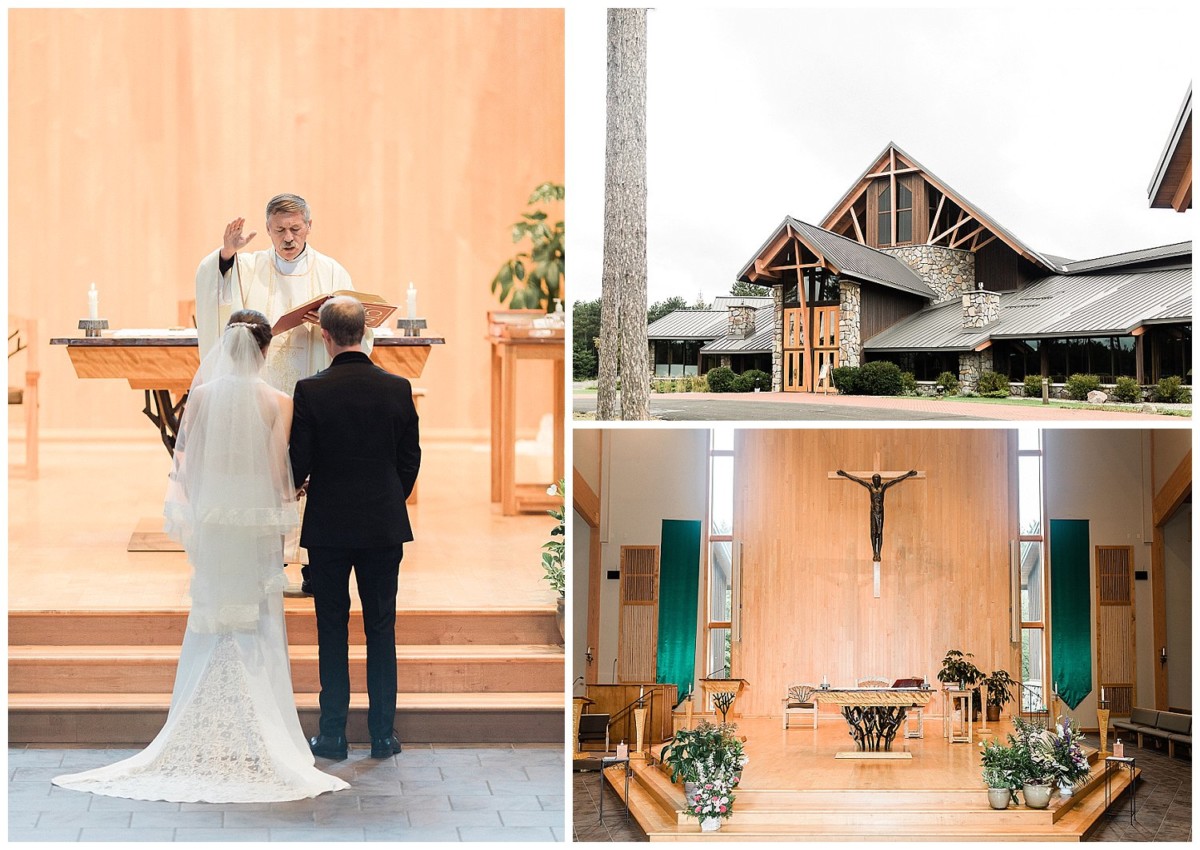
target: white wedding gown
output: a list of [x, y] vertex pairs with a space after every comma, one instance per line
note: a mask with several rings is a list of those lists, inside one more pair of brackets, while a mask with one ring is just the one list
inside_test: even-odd
[[192, 602], [166, 723], [154, 740], [137, 755], [105, 767], [54, 778], [55, 786], [131, 799], [223, 803], [297, 800], [350, 787], [345, 781], [318, 770], [298, 720], [293, 695], [282, 602], [284, 537], [296, 524], [295, 492], [286, 458], [287, 431], [273, 390], [257, 377], [262, 358], [249, 333], [230, 328], [196, 375], [179, 438], [165, 508], [167, 533], [182, 542], [193, 567]]

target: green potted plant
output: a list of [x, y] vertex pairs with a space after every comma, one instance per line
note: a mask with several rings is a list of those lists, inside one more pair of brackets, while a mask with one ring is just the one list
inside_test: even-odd
[[1022, 752], [1016, 743], [1002, 744], [995, 738], [980, 743], [983, 769], [982, 774], [984, 782], [987, 786], [989, 803], [993, 809], [1001, 810], [1019, 802], [1015, 793], [1023, 787], [1026, 771], [1027, 754]]
[[[972, 661], [973, 654], [954, 649], [948, 651], [942, 661], [942, 666], [937, 675], [937, 679], [944, 684], [955, 685], [965, 690], [975, 688], [985, 676]], [[982, 709], [982, 701], [978, 690], [975, 690], [972, 699], [972, 707], [977, 717]]]
[[[542, 563], [544, 571], [544, 578], [558, 595], [556, 605], [556, 619], [560, 634], [565, 642], [565, 569], [564, 565], [565, 545], [565, 501], [557, 507], [546, 512], [558, 523], [552, 528], [550, 540], [542, 546]], [[547, 494], [565, 499], [565, 481], [561, 479], [548, 489]]]
[[1054, 781], [1058, 774], [1058, 768], [1054, 759], [1053, 733], [1040, 725], [1028, 722], [1019, 717], [1014, 717], [1012, 722], [1017, 735], [1009, 734], [1010, 743], [1017, 749], [1021, 756], [1022, 795], [1028, 808], [1043, 809], [1048, 807]]
[[1005, 705], [1013, 701], [1012, 688], [1018, 684], [1006, 670], [997, 670], [982, 679], [981, 683], [987, 692], [987, 721], [992, 722], [998, 721], [1002, 710]]
[[[519, 252], [503, 263], [491, 282], [491, 291], [497, 294], [502, 303], [506, 301], [511, 309], [543, 309], [548, 313], [554, 311], [556, 301], [561, 299], [565, 265], [564, 222], [560, 220], [551, 225], [545, 209], [535, 208], [522, 215], [522, 220], [512, 224], [512, 240], [514, 244], [529, 239], [529, 250]], [[528, 201], [530, 207], [561, 203], [565, 196], [565, 186], [547, 181], [536, 188]]]
[[706, 831], [717, 828], [722, 820], [732, 815], [733, 791], [740, 780], [741, 771], [748, 760], [741, 740], [736, 736], [736, 724], [715, 725], [707, 721], [701, 721], [693, 730], [678, 730], [673, 739], [662, 751], [662, 764], [669, 769], [672, 782], [684, 781], [685, 790], [685, 810], [687, 814], [700, 820], [702, 829]]

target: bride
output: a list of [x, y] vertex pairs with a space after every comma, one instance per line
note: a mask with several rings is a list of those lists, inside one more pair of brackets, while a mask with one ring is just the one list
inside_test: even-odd
[[297, 525], [296, 493], [286, 453], [293, 402], [258, 376], [272, 332], [265, 316], [255, 310], [234, 312], [219, 344], [204, 358], [193, 384], [177, 444], [164, 509], [167, 534], [181, 543], [193, 567], [190, 610], [167, 721], [155, 739], [139, 754], [106, 767], [54, 778], [59, 787], [133, 799], [222, 803], [296, 800], [350, 787], [346, 782], [318, 770], [299, 723], [294, 702], [282, 605], [284, 537]]

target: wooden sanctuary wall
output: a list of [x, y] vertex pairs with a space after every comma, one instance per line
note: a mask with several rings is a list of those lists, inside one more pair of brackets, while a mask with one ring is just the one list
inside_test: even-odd
[[[179, 301], [193, 298], [195, 268], [203, 256], [219, 247], [226, 222], [241, 215], [258, 234], [249, 249], [269, 247], [262, 216], [268, 198], [286, 190], [306, 196], [313, 209], [312, 245], [343, 263], [358, 289], [391, 297], [402, 307], [409, 280], [418, 288], [418, 309], [448, 344], [434, 351], [419, 384], [430, 389], [422, 408], [423, 435], [486, 437], [488, 427], [486, 311], [499, 306], [488, 286], [500, 263], [514, 252], [510, 230], [537, 184], [564, 179], [563, 13], [561, 9], [15, 9], [9, 13], [9, 293], [11, 313], [38, 317], [45, 338], [77, 335], [91, 281], [100, 291], [100, 312], [114, 327], [151, 328], [176, 324]], [[132, 429], [159, 440], [140, 412], [140, 396], [121, 381], [79, 381], [61, 348], [42, 353], [42, 426], [46, 429]], [[549, 365], [531, 364], [535, 390], [521, 406], [526, 433], [551, 403]]]
[[[1008, 542], [1016, 530], [1008, 432], [1003, 430], [827, 429], [737, 431], [735, 450], [735, 540], [741, 543], [742, 608], [741, 639], [732, 649], [733, 674], [749, 683], [739, 700], [742, 715], [777, 715], [789, 683], [819, 683], [825, 674], [834, 686], [853, 686], [858, 678], [880, 675], [892, 679], [914, 675], [933, 679], [948, 648], [971, 652], [984, 673], [1001, 667], [1019, 676], [1019, 644], [1010, 643]], [[927, 477], [903, 481], [886, 491], [880, 598], [873, 598], [868, 491], [857, 483], [828, 477], [828, 472], [873, 470], [877, 451], [882, 471], [918, 469]]]

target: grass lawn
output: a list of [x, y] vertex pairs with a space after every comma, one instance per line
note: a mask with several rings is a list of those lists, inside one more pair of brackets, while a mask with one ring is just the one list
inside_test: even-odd
[[[952, 403], [975, 403], [1017, 406], [1042, 406], [1042, 399], [1019, 397], [996, 398], [951, 396], [936, 397], [936, 400]], [[1099, 405], [1088, 404], [1084, 402], [1057, 400], [1051, 399], [1046, 406], [1067, 409], [1127, 412], [1141, 412], [1140, 405], [1118, 403]], [[1190, 410], [1163, 408], [1156, 405], [1157, 412], [1164, 415], [1191, 416]], [[896, 396], [892, 398], [905, 398], [905, 396]]]

